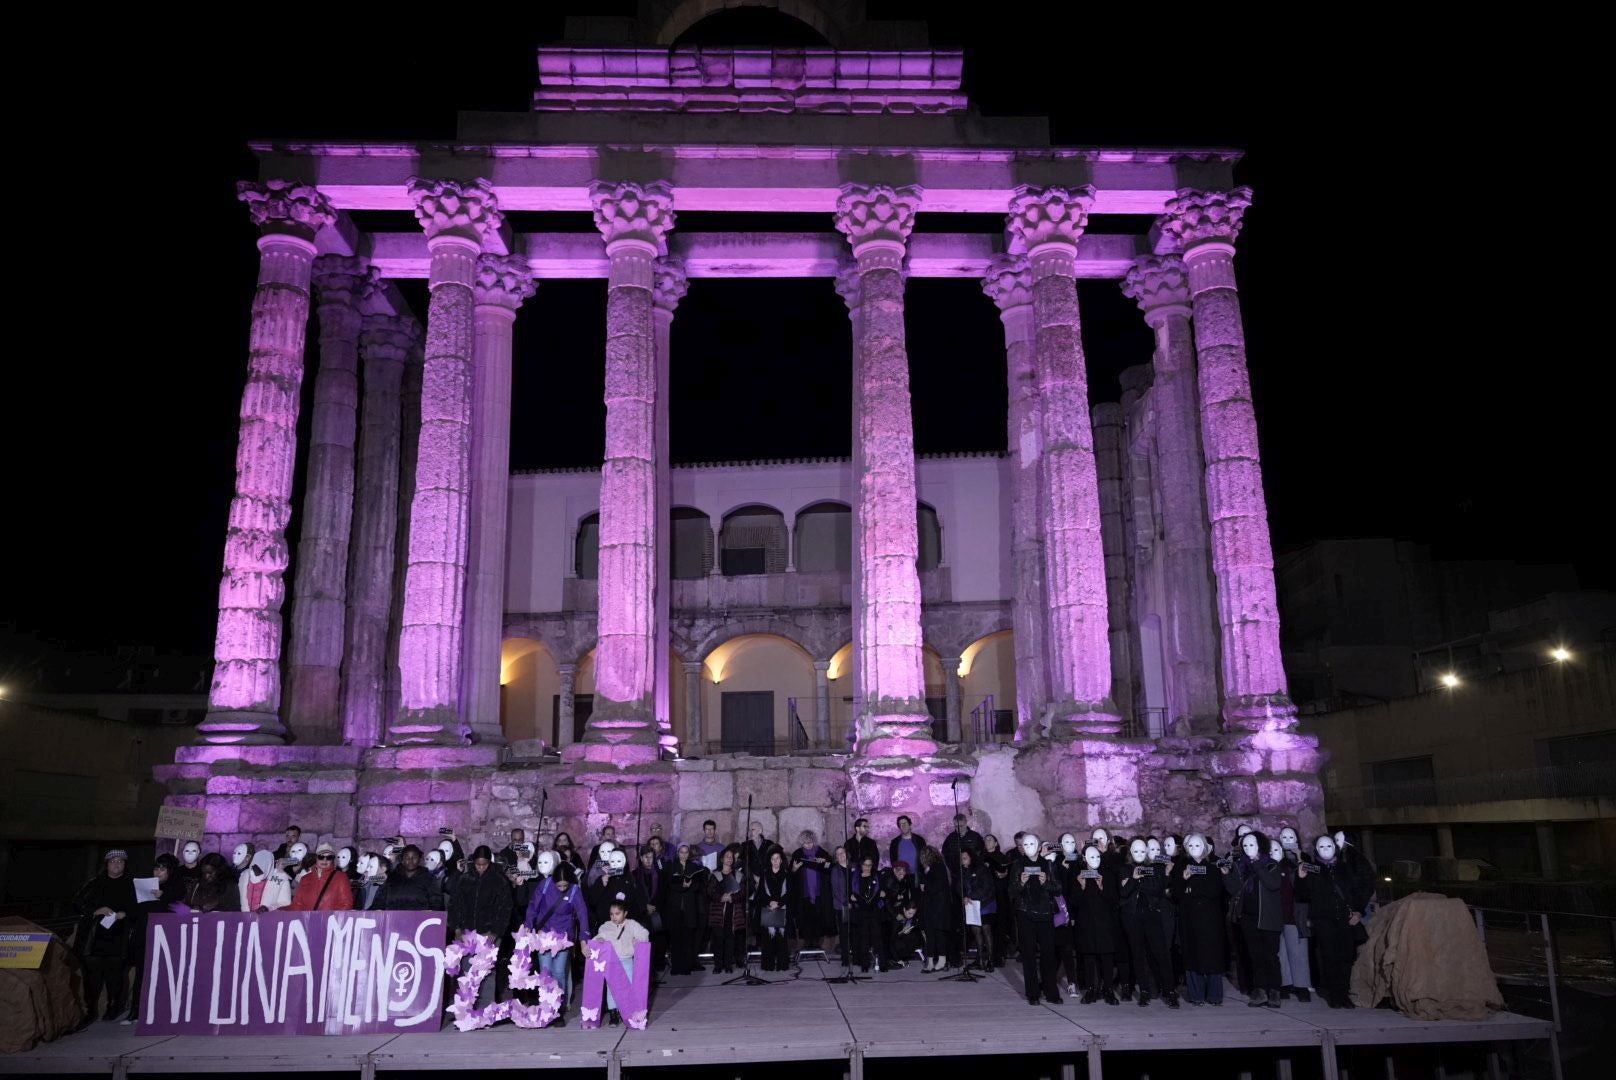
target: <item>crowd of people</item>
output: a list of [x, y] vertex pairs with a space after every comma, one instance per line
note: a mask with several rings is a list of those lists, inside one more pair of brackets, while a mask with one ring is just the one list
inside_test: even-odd
[[[709, 819], [697, 840], [669, 845], [657, 825], [631, 855], [608, 825], [586, 854], [562, 831], [541, 848], [515, 827], [498, 853], [485, 843], [467, 855], [450, 829], [428, 848], [394, 838], [377, 851], [320, 843], [311, 850], [295, 825], [273, 851], [239, 843], [227, 858], [191, 842], [154, 860], [155, 896], [140, 900], [123, 850], [107, 851], [103, 869], [75, 898], [82, 920], [76, 938], [91, 1015], [105, 992], [105, 1020], [137, 1021], [145, 919], [152, 913], [348, 910], [445, 911], [450, 937], [468, 929], [502, 939], [501, 961], [480, 989], [479, 1004], [532, 994], [505, 985], [513, 932], [522, 926], [563, 933], [575, 943], [604, 938], [631, 965], [636, 943], [650, 941], [654, 974], [727, 973], [747, 965], [754, 942], [764, 971], [784, 971], [835, 936], [843, 964], [879, 974], [919, 962], [924, 972], [974, 965], [986, 972], [1017, 959], [1028, 1003], [1058, 1003], [1077, 993], [1082, 1002], [1221, 1005], [1231, 969], [1252, 1006], [1278, 1007], [1285, 996], [1308, 1002], [1315, 988], [1332, 1007], [1349, 1007], [1348, 977], [1374, 890], [1374, 867], [1341, 832], [1307, 844], [1288, 826], [1274, 839], [1243, 825], [1221, 855], [1208, 835], [1118, 838], [1097, 827], [1084, 842], [1070, 832], [1051, 842], [1019, 832], [1008, 849], [957, 814], [950, 833], [934, 847], [901, 815], [884, 852], [861, 816], [843, 845], [827, 848], [813, 831], [803, 831], [789, 852], [753, 822], [744, 841], [726, 842]], [[583, 958], [578, 949], [536, 959], [574, 999]]]

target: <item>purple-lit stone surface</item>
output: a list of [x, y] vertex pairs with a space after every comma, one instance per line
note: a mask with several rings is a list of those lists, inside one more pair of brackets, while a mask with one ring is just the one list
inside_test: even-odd
[[666, 250], [665, 236], [674, 223], [673, 196], [665, 183], [593, 182], [589, 194], [612, 267], [608, 283], [605, 373], [606, 441], [600, 500], [599, 601], [594, 708], [582, 743], [569, 749], [571, 758], [627, 766], [656, 760], [660, 745], [653, 701], [656, 562], [654, 554], [656, 499], [656, 351], [653, 306], [656, 258]]
[[387, 639], [387, 655], [381, 731], [376, 743], [384, 742], [399, 712], [402, 698], [402, 678], [399, 659], [402, 634], [406, 578], [409, 564], [409, 536], [415, 489], [421, 425], [421, 399], [425, 341], [424, 327], [412, 322], [413, 339], [407, 353], [401, 386], [399, 474], [396, 511], [395, 554]]
[[1031, 270], [1024, 256], [997, 256], [983, 282], [984, 291], [999, 307], [1005, 330], [1007, 360], [1009, 453], [1011, 464], [1011, 538], [1014, 590], [1012, 601], [1016, 674], [1016, 742], [1026, 742], [1038, 738], [1040, 717], [1050, 697], [1043, 645], [1045, 633], [1044, 556], [1042, 535], [1039, 529], [1042, 423], [1035, 349]]
[[918, 757], [936, 752], [925, 707], [918, 558], [917, 496], [904, 317], [902, 260], [922, 194], [917, 187], [847, 184], [837, 203], [836, 226], [849, 239], [859, 275], [858, 345], [855, 353], [857, 493], [860, 647], [857, 664], [863, 713], [870, 718], [869, 738], [860, 741], [859, 753], [871, 758]]
[[315, 234], [336, 219], [328, 201], [314, 187], [276, 180], [239, 184], [238, 192], [260, 230], [260, 271], [253, 303], [247, 378], [241, 406], [235, 489], [227, 530], [215, 649], [215, 665], [207, 715], [198, 729], [199, 740], [216, 743], [274, 743], [286, 735], [279, 716], [282, 615], [288, 554], [284, 531], [289, 518], [299, 404]]
[[1124, 518], [1124, 439], [1122, 407], [1112, 402], [1094, 405], [1091, 412], [1101, 516], [1101, 532], [1104, 551], [1110, 658], [1114, 701], [1120, 715], [1133, 715], [1133, 667], [1130, 596]]
[[1167, 682], [1169, 730], [1216, 730], [1218, 714], [1216, 659], [1219, 647], [1209, 561], [1195, 356], [1187, 269], [1178, 254], [1142, 256], [1130, 269], [1123, 286], [1124, 294], [1136, 301], [1155, 336], [1152, 438], [1156, 448], [1156, 478], [1165, 544], [1166, 604], [1162, 642], [1171, 677]]
[[1012, 197], [1007, 225], [1027, 257], [1031, 268], [1038, 378], [1042, 401], [1043, 513], [1046, 595], [1048, 606], [1046, 653], [1055, 734], [1117, 734], [1121, 725], [1112, 696], [1105, 567], [1096, 466], [1075, 279], [1076, 250], [1093, 196], [1092, 189], [1035, 188], [1023, 184]]
[[287, 726], [299, 742], [330, 743], [342, 741], [341, 675], [345, 638], [348, 557], [355, 488], [354, 459], [359, 399], [359, 345], [362, 318], [359, 306], [371, 282], [371, 272], [361, 258], [326, 254], [315, 260], [313, 275], [319, 324], [319, 367], [314, 379], [310, 442], [287, 647], [287, 685], [283, 712]]
[[[851, 367], [854, 374], [851, 397], [852, 417], [858, 417], [862, 410], [860, 343], [861, 339], [861, 295], [859, 270], [855, 261], [848, 257], [839, 267], [833, 280], [835, 290], [848, 308], [851, 333]], [[851, 516], [850, 531], [851, 550], [855, 556], [851, 560], [850, 575], [851, 597], [851, 636], [852, 654], [855, 659], [863, 655], [864, 639], [865, 599], [861, 553], [863, 549], [863, 515], [856, 510]], [[864, 476], [863, 444], [855, 421], [851, 449], [851, 476]], [[864, 710], [856, 708], [850, 742], [867, 735], [868, 726]], [[862, 695], [862, 682], [855, 688], [855, 696]]]
[[468, 552], [476, 273], [481, 244], [501, 224], [496, 202], [489, 183], [415, 179], [408, 188], [431, 251], [430, 299], [421, 394], [421, 422], [411, 514], [399, 651], [401, 685], [399, 709], [388, 736], [395, 743], [451, 743], [469, 737], [461, 714], [462, 658]]
[[653, 310], [656, 357], [655, 408], [656, 476], [655, 539], [656, 579], [655, 638], [653, 654], [654, 713], [657, 719], [660, 746], [676, 752], [679, 743], [673, 732], [671, 706], [671, 513], [672, 503], [671, 482], [669, 392], [671, 327], [675, 310], [689, 288], [682, 261], [675, 257], [660, 258], [654, 268]]
[[407, 356], [417, 336], [413, 322], [396, 316], [368, 315], [363, 318], [360, 347], [363, 370], [363, 400], [361, 404], [356, 464], [357, 488], [351, 534], [342, 689], [343, 742], [367, 748], [381, 742], [386, 687], [385, 668], [393, 590], [398, 519], [402, 383]]
[[1163, 238], [1178, 248], [1186, 264], [1193, 303], [1205, 469], [1206, 504], [1211, 532], [1211, 556], [1222, 642], [1223, 712], [1226, 727], [1238, 730], [1287, 730], [1295, 725], [1296, 711], [1289, 698], [1282, 661], [1273, 561], [1240, 308], [1233, 266], [1234, 246], [1251, 194], [1247, 187], [1225, 193], [1183, 189], [1169, 202], [1159, 224]]
[[505, 556], [510, 466], [511, 382], [512, 333], [518, 307], [536, 290], [525, 260], [517, 256], [484, 254], [479, 257], [473, 289], [475, 301], [469, 557], [466, 602], [464, 713], [474, 741], [481, 743], [504, 743], [500, 712], [501, 643], [503, 635]]

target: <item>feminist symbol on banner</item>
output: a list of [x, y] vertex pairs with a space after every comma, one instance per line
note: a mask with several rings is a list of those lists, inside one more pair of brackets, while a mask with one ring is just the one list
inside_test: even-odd
[[408, 961], [401, 961], [394, 967], [392, 976], [395, 987], [395, 996], [402, 998], [408, 996], [416, 975], [417, 968]]
[[620, 1013], [628, 1026], [636, 1030], [644, 1030], [647, 1025], [650, 984], [652, 979], [650, 942], [641, 941], [635, 944], [633, 962], [634, 976], [630, 976], [614, 948], [596, 939], [585, 944], [584, 986], [580, 1004], [581, 1026], [586, 1029], [599, 1028], [604, 1002], [605, 989], [609, 986]]
[[563, 935], [546, 932], [535, 933], [524, 926], [515, 933], [513, 953], [508, 965], [511, 988], [518, 990], [537, 989], [538, 1004], [530, 1006], [516, 1000], [497, 1002], [479, 1010], [475, 1005], [479, 985], [491, 973], [497, 961], [498, 938], [465, 930], [445, 951], [448, 974], [459, 975], [454, 1001], [447, 1007], [457, 1029], [463, 1032], [488, 1027], [508, 1017], [521, 1028], [539, 1028], [547, 1026], [559, 1016], [564, 1005], [564, 991], [558, 982], [546, 973], [534, 973], [532, 967], [533, 952], [560, 953], [570, 949], [572, 942]]

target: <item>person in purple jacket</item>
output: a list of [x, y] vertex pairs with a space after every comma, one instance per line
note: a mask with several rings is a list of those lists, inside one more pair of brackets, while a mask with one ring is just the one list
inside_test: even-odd
[[[576, 872], [570, 863], [560, 863], [551, 878], [551, 887], [535, 893], [526, 916], [526, 925], [535, 931], [549, 931], [566, 935], [575, 945], [589, 938], [590, 926], [588, 910], [581, 890], [576, 883]], [[565, 1026], [565, 1003], [572, 999], [571, 954], [571, 950], [560, 953], [537, 953], [541, 972], [551, 975], [564, 989], [562, 1014], [552, 1024], [556, 1027]]]

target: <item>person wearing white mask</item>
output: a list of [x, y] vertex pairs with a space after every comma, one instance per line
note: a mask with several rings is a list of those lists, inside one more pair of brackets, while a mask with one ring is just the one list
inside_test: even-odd
[[1039, 1005], [1040, 997], [1052, 1004], [1062, 1004], [1057, 984], [1058, 955], [1053, 922], [1057, 910], [1056, 899], [1060, 894], [1061, 886], [1049, 863], [1040, 857], [1041, 841], [1036, 835], [1029, 833], [1022, 836], [1018, 853], [1011, 861], [1009, 877], [1011, 901], [1016, 913], [1025, 995], [1030, 1005]]
[[[1078, 892], [1078, 876], [1085, 868], [1083, 846], [1073, 833], [1065, 833], [1060, 837], [1059, 852], [1053, 862], [1056, 876], [1061, 885], [1066, 904], [1070, 909]], [[1061, 967], [1064, 978], [1063, 994], [1076, 996], [1083, 981], [1083, 973], [1075, 943], [1076, 922], [1074, 917], [1068, 918], [1065, 925], [1056, 927], [1055, 932], [1057, 946], [1061, 959]]]
[[298, 841], [288, 845], [286, 858], [282, 864], [282, 869], [293, 881], [294, 887], [304, 874], [313, 868], [309, 850], [305, 843]]
[[1148, 1005], [1153, 994], [1159, 994], [1170, 1008], [1179, 1008], [1168, 953], [1163, 910], [1172, 906], [1168, 894], [1168, 865], [1164, 860], [1152, 861], [1147, 840], [1136, 838], [1129, 843], [1130, 868], [1120, 885], [1120, 904], [1123, 927], [1138, 984], [1138, 1003], [1142, 1008]]
[[1111, 981], [1118, 938], [1120, 881], [1106, 864], [1098, 847], [1092, 843], [1083, 850], [1083, 867], [1076, 875], [1076, 891], [1066, 898], [1073, 928], [1074, 947], [1083, 965], [1083, 1004], [1091, 1004], [1102, 998], [1111, 1006], [1119, 1003]]
[[1310, 1002], [1312, 980], [1308, 952], [1309, 921], [1308, 903], [1298, 892], [1297, 870], [1300, 856], [1298, 838], [1295, 830], [1287, 826], [1280, 831], [1280, 839], [1270, 844], [1270, 855], [1280, 868], [1282, 876], [1281, 897], [1284, 916], [1279, 952], [1281, 979], [1280, 993], [1282, 998], [1293, 997], [1303, 1003]]
[[1368, 901], [1368, 895], [1342, 860], [1340, 848], [1333, 836], [1318, 837], [1313, 847], [1318, 862], [1310, 864], [1304, 861], [1298, 866], [1297, 895], [1307, 898], [1320, 967], [1318, 984], [1321, 995], [1331, 1008], [1354, 1008], [1349, 994], [1350, 975], [1358, 944], [1368, 934], [1362, 925], [1361, 910]]
[[275, 866], [272, 852], [262, 849], [253, 855], [249, 869], [240, 875], [237, 882], [241, 905], [240, 910], [260, 914], [281, 910], [289, 906], [293, 897], [292, 881], [284, 872]]
[[1271, 856], [1268, 838], [1258, 831], [1249, 831], [1240, 837], [1240, 848], [1229, 870], [1224, 872], [1225, 889], [1231, 895], [1231, 920], [1237, 923], [1251, 969], [1248, 1006], [1280, 1008], [1279, 942], [1283, 925], [1283, 913], [1281, 897], [1282, 871]]
[[1176, 864], [1172, 879], [1174, 895], [1179, 905], [1179, 927], [1186, 986], [1185, 1001], [1192, 1005], [1223, 1005], [1223, 976], [1226, 966], [1223, 874], [1212, 860], [1210, 848], [1204, 836], [1191, 833], [1183, 839], [1183, 863]]
[[252, 860], [256, 850], [253, 844], [244, 842], [236, 844], [232, 852], [231, 861], [232, 871], [238, 875], [245, 871]]

